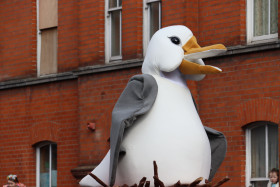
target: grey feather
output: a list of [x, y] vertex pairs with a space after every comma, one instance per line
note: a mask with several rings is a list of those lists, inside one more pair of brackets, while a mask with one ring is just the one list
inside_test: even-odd
[[211, 150], [211, 169], [210, 174], [208, 180], [211, 181], [224, 159], [226, 154], [227, 146], [227, 142], [225, 136], [220, 132], [208, 127], [204, 126], [205, 129], [208, 137], [209, 139]]
[[157, 95], [158, 89], [156, 81], [152, 76], [147, 74], [137, 75], [132, 77], [128, 83], [128, 84], [119, 98], [113, 110], [112, 115], [112, 122], [110, 136], [110, 168], [109, 173], [110, 185], [113, 186], [115, 181], [116, 173], [117, 166], [119, 158], [119, 153], [125, 151], [121, 149], [121, 145], [125, 129], [133, 124], [137, 118], [139, 116], [147, 112], [152, 106], [155, 100]]

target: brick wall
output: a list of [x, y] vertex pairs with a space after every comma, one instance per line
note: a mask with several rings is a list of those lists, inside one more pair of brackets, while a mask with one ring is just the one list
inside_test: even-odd
[[78, 138], [78, 120], [77, 99], [78, 95], [77, 90], [77, 85], [75, 81], [61, 82], [23, 88], [6, 90], [0, 92], [0, 135], [0, 143], [1, 147], [0, 152], [0, 183], [5, 184], [7, 175], [12, 173], [19, 175], [19, 180], [28, 186], [35, 186], [36, 182], [36, 160], [35, 147], [31, 146], [39, 142], [47, 140], [57, 143], [58, 156], [57, 160], [58, 174], [58, 186], [75, 186], [76, 182], [69, 171], [78, 165], [78, 149], [79, 145]]
[[4, 0], [0, 2], [1, 11], [0, 9], [0, 21], [1, 25], [0, 40], [0, 81], [11, 79], [15, 79], [34, 76], [36, 75], [36, 7], [35, 0], [28, 0], [24, 1], [18, 0], [12, 1], [8, 0]]
[[215, 179], [228, 175], [232, 180], [225, 186], [245, 186], [245, 171], [246, 161], [245, 130], [242, 128], [249, 123], [256, 121], [270, 121], [279, 124], [279, 104], [280, 90], [279, 73], [280, 59], [279, 50], [273, 50], [221, 58], [207, 60], [207, 63], [222, 68], [224, 72], [218, 75], [212, 75], [197, 84], [199, 95], [199, 110], [200, 116], [204, 125], [209, 126], [223, 132], [227, 136], [228, 148], [226, 158]]
[[104, 54], [105, 56], [104, 47], [105, 47], [104, 42], [104, 38], [105, 28], [104, 30], [105, 14], [104, 16], [105, 5], [104, 0], [98, 1], [87, 0], [83, 0], [78, 2], [78, 26], [78, 32], [79, 40], [78, 49], [79, 65], [80, 67], [99, 64], [104, 64]]
[[78, 18], [78, 7], [78, 1], [60, 0], [58, 2], [58, 66], [58, 72], [61, 72], [70, 71], [74, 69], [78, 68], [79, 64], [78, 58], [79, 58], [78, 48], [79, 40], [78, 34], [79, 30]]
[[[93, 76], [84, 76], [79, 79], [79, 92], [80, 132], [80, 164], [83, 165], [87, 164], [92, 165], [97, 165], [103, 158], [109, 149], [109, 142], [107, 141], [110, 136], [111, 117], [111, 113], [114, 106], [119, 96], [122, 92], [130, 78], [134, 75], [140, 73], [139, 68], [136, 69], [124, 70], [116, 72], [112, 72], [97, 74]], [[95, 132], [89, 131], [86, 126], [87, 122], [96, 122], [96, 128]]]
[[[45, 140], [56, 142], [58, 146], [58, 186], [77, 186], [70, 170], [79, 166], [90, 165], [97, 165], [105, 155], [109, 148], [108, 140], [111, 120], [111, 112], [114, 105], [129, 79], [134, 75], [140, 73], [140, 67], [81, 75], [72, 80], [56, 82], [3, 90], [0, 91], [0, 169], [0, 183], [5, 184], [5, 176], [11, 173], [16, 173], [27, 186], [35, 186], [36, 179], [35, 144]], [[197, 83], [192, 81], [188, 82], [199, 109], [200, 116], [204, 125], [212, 127], [223, 132], [227, 136], [228, 144], [228, 150], [226, 158], [216, 176], [215, 181], [228, 175], [232, 180], [225, 186], [245, 186], [245, 132], [242, 127], [251, 122], [262, 120], [271, 121], [279, 125], [279, 71], [280, 59], [279, 50], [269, 50], [265, 51], [226, 56], [205, 60], [206, 64], [214, 65], [223, 69], [223, 74], [207, 76], [204, 80]], [[104, 0], [100, 1], [85, 0], [81, 1], [59, 0], [58, 9], [58, 72], [74, 71], [81, 67], [96, 65], [103, 65], [105, 60], [104, 37], [104, 24], [105, 20], [104, 9]], [[246, 40], [246, 0], [223, 1], [219, 0], [162, 0], [162, 27], [177, 24], [183, 24], [189, 27], [198, 39], [201, 46], [217, 43], [223, 43], [228, 46], [244, 45]], [[32, 77], [36, 77], [37, 34], [36, 29], [36, 0], [30, 0], [1, 0], [0, 5], [0, 21], [1, 25], [0, 40], [0, 81]], [[143, 22], [143, 0], [136, 1], [123, 1], [122, 18], [122, 50], [123, 60], [129, 60], [143, 57]], [[91, 131], [87, 129], [87, 122], [96, 122], [96, 131]]]
[[218, 42], [228, 46], [232, 46], [240, 44], [244, 44], [245, 40], [246, 18], [246, 4], [245, 0], [228, 0], [224, 1], [216, 0], [200, 0], [198, 8], [199, 16], [198, 21], [199, 19], [199, 40], [201, 45], [207, 45], [212, 44]]
[[[105, 53], [104, 48], [104, 1], [69, 1], [63, 0], [58, 2], [58, 71], [61, 72], [71, 71], [84, 66], [104, 64], [104, 57]], [[181, 24], [188, 26], [194, 33], [197, 37], [201, 45], [207, 45], [219, 42], [231, 46], [244, 43], [245, 39], [245, 1], [224, 1], [221, 3], [218, 1], [200, 1], [194, 0], [185, 2], [181, 0], [172, 1], [167, 0], [162, 2], [162, 27]], [[3, 28], [0, 34], [1, 56], [0, 80], [4, 80], [31, 77], [36, 77], [36, 53], [37, 49], [36, 14], [36, 0], [22, 1], [12, 1], [3, 0], [1, 4], [0, 20]], [[123, 28], [122, 41], [123, 45], [122, 50], [124, 60], [142, 58], [143, 44], [142, 40], [143, 32], [143, 2], [139, 0], [136, 2], [131, 2], [127, 1], [123, 2], [123, 17], [122, 24]]]

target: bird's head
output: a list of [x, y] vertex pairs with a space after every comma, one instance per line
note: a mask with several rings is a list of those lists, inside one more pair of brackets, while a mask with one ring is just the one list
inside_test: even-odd
[[220, 44], [204, 47], [200, 47], [197, 42], [195, 37], [191, 31], [191, 30], [184, 26], [178, 26], [171, 26], [161, 29], [154, 34], [150, 41], [144, 61], [142, 67], [142, 72], [153, 75], [162, 75], [162, 73], [167, 73], [180, 70], [178, 71], [183, 74], [186, 79], [197, 80], [201, 80], [208, 74], [220, 73], [222, 70], [218, 68], [213, 66], [205, 65], [202, 59], [203, 58], [215, 56], [221, 53], [226, 51], [226, 47], [224, 45]]

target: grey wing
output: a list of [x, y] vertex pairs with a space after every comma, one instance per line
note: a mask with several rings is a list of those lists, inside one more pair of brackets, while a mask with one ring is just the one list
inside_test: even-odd
[[210, 144], [211, 148], [211, 169], [209, 177], [209, 179], [207, 180], [211, 181], [224, 159], [226, 154], [227, 146], [227, 142], [225, 137], [224, 134], [211, 128], [204, 126], [206, 132], [209, 139]]
[[149, 111], [153, 104], [157, 95], [158, 87], [155, 79], [151, 75], [145, 74], [137, 75], [131, 78], [123, 92], [119, 98], [113, 110], [112, 115], [112, 120], [110, 136], [110, 167], [109, 172], [110, 186], [114, 185], [115, 181], [117, 166], [119, 158], [120, 151], [126, 151], [121, 149], [121, 145], [124, 133], [126, 128], [133, 125], [138, 116], [142, 115]]

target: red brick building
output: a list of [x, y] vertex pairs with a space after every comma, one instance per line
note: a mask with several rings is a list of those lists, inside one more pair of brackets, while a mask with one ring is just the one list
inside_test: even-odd
[[[222, 43], [228, 47], [228, 52], [218, 57], [205, 59], [205, 63], [219, 67], [224, 70], [221, 74], [208, 76], [200, 82], [188, 82], [198, 105], [200, 117], [204, 125], [217, 129], [226, 135], [228, 142], [227, 155], [214, 180], [216, 181], [226, 176], [232, 178], [225, 186], [237, 187], [250, 185], [263, 186], [267, 183], [267, 172], [273, 167], [279, 167], [279, 151], [278, 147], [280, 115], [280, 43], [278, 39], [279, 5], [277, 0], [154, 0], [102, 0], [98, 1], [82, 0], [0, 0], [0, 7], [0, 135], [0, 182], [5, 185], [7, 174], [18, 174], [20, 180], [28, 186], [77, 186], [77, 180], [86, 172], [98, 164], [109, 149], [110, 112], [130, 77], [141, 72], [141, 66], [150, 35], [160, 27], [172, 25], [185, 25], [192, 30], [201, 46]], [[95, 132], [86, 127], [88, 122], [95, 123]]]

